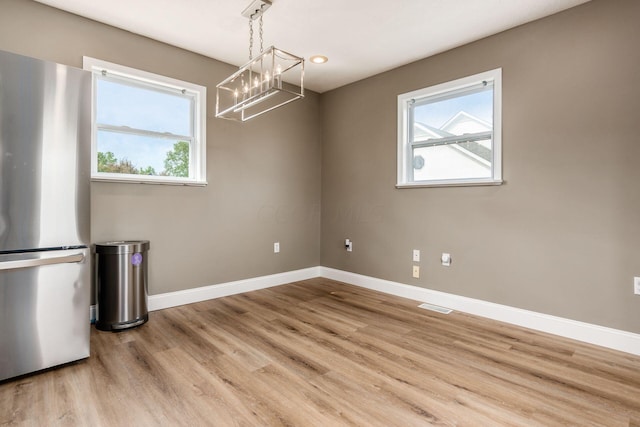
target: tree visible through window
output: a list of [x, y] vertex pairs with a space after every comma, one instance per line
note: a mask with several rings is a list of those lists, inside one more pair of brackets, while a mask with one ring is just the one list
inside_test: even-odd
[[189, 143], [185, 141], [181, 141], [174, 144], [173, 149], [167, 153], [164, 162], [164, 169], [158, 173], [153, 166], [139, 167], [126, 158], [117, 159], [112, 151], [97, 153], [98, 167], [98, 172], [144, 175], [157, 175], [162, 176], [185, 177], [189, 177]]
[[163, 173], [165, 173], [171, 176], [187, 177], [189, 172], [189, 143], [182, 141], [175, 144], [173, 150], [167, 153], [167, 156], [164, 162], [165, 169]]

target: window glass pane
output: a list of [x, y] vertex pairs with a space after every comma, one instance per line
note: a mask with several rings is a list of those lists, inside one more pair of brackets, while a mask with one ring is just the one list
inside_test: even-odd
[[[413, 143], [417, 142], [454, 137], [462, 135], [493, 131], [493, 86], [480, 89], [471, 89], [465, 92], [460, 90], [453, 96], [441, 96], [416, 102], [413, 108]], [[462, 142], [450, 141], [442, 145], [414, 148], [412, 157], [413, 181], [491, 178], [492, 144], [491, 138], [477, 141]]]
[[491, 140], [483, 140], [482, 141], [468, 142], [417, 148], [413, 149], [412, 157], [413, 169], [413, 181], [429, 180], [467, 179], [482, 178], [490, 178], [492, 174], [491, 165]]
[[417, 102], [413, 109], [413, 115], [415, 124], [414, 131], [414, 141], [418, 141], [486, 131], [491, 131], [493, 127], [493, 86], [488, 86], [484, 89], [471, 91], [467, 94], [463, 93], [455, 97], [446, 97], [442, 99], [437, 98], [432, 101]]
[[189, 178], [190, 147], [188, 141], [183, 141], [129, 134], [118, 132], [99, 130], [97, 134], [98, 172], [163, 176], [180, 177]]
[[106, 124], [116, 126], [126, 126], [137, 129], [159, 132], [168, 132], [173, 134], [191, 136], [191, 98], [183, 95], [159, 91], [143, 87], [138, 87], [98, 78], [97, 85], [96, 120], [98, 124]]

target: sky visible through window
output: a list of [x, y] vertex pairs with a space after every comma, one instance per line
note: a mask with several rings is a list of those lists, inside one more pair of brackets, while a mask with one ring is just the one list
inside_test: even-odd
[[491, 87], [490, 89], [484, 91], [456, 97], [454, 98], [418, 106], [414, 110], [414, 120], [432, 127], [439, 129], [449, 120], [459, 112], [463, 111], [491, 124], [493, 123], [493, 91]]
[[[187, 136], [191, 135], [191, 117], [192, 99], [187, 96], [133, 86], [103, 79], [97, 79], [97, 100], [96, 123], [117, 126], [123, 126], [143, 130]], [[139, 168], [153, 167], [157, 173], [163, 172], [167, 152], [171, 151], [177, 140], [104, 131], [99, 131], [97, 137], [97, 152], [111, 152], [119, 159], [127, 159]]]

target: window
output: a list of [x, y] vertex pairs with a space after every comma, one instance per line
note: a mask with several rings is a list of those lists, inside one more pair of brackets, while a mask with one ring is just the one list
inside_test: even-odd
[[206, 88], [201, 86], [91, 58], [84, 57], [84, 69], [92, 71], [92, 179], [123, 182], [194, 185], [206, 185]]
[[501, 168], [501, 68], [450, 82], [403, 94], [398, 96], [398, 175], [397, 187], [441, 186], [450, 185], [492, 185], [502, 183]]

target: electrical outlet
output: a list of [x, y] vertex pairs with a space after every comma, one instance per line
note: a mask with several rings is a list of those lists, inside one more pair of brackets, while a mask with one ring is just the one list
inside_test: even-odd
[[636, 295], [640, 295], [640, 277], [634, 277], [634, 292]]
[[413, 252], [413, 258], [412, 258], [414, 262], [420, 262], [420, 250], [416, 249], [414, 249]]
[[413, 273], [413, 278], [419, 278], [420, 276], [420, 267], [415, 265], [414, 264], [412, 275]]
[[280, 246], [279, 242], [275, 242], [273, 246], [274, 253], [279, 253], [280, 251]]

